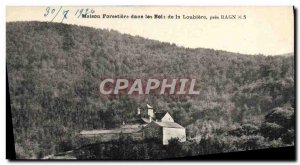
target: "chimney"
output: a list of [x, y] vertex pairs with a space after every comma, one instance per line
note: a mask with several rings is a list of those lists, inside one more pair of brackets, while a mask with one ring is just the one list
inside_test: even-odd
[[140, 115], [141, 113], [141, 109], [139, 108], [137, 108], [137, 115]]
[[147, 113], [149, 117], [154, 117], [154, 115], [153, 108], [149, 105], [147, 104], [148, 113]]

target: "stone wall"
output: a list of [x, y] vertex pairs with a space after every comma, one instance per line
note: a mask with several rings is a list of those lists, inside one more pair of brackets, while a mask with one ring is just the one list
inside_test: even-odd
[[163, 130], [163, 144], [166, 145], [167, 145], [169, 140], [172, 138], [179, 138], [179, 141], [182, 142], [186, 141], [186, 129], [184, 128], [168, 128], [164, 127]]

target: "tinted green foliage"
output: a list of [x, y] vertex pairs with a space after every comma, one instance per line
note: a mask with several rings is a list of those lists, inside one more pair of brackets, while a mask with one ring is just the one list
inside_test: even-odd
[[[278, 140], [272, 146], [278, 146], [285, 143], [280, 141], [282, 137], [287, 144], [292, 144], [293, 140], [292, 118], [291, 114], [294, 109], [294, 55], [282, 56], [244, 55], [210, 49], [192, 49], [179, 47], [175, 45], [128, 35], [113, 31], [55, 23], [29, 22], [7, 23], [6, 41], [7, 45], [7, 67], [16, 147], [19, 157], [34, 158], [71, 149], [69, 141], [73, 139], [74, 135], [83, 129], [106, 129], [118, 127], [122, 121], [130, 120], [135, 116], [136, 108], [147, 103], [158, 109], [169, 111], [176, 121], [187, 128], [188, 138], [202, 139], [200, 143], [204, 143], [208, 145], [221, 144], [228, 146], [235, 142], [227, 141], [218, 141], [219, 137], [228, 136], [228, 132], [233, 131], [231, 136], [239, 137], [236, 143], [254, 139], [272, 143], [270, 139]], [[141, 97], [122, 95], [115, 97], [110, 97], [99, 95], [97, 87], [102, 78], [108, 78], [124, 77], [133, 79], [138, 78], [196, 78], [201, 92], [199, 96], [176, 96], [150, 95]], [[265, 126], [277, 129], [284, 129], [283, 134], [267, 139], [275, 134], [266, 132], [265, 137], [247, 137], [254, 134], [260, 134], [257, 130], [264, 121]], [[290, 111], [281, 113], [273, 112], [266, 117], [266, 123], [263, 118], [275, 107], [290, 107]], [[241, 149], [237, 147], [226, 151]], [[191, 153], [197, 153], [195, 148]]]

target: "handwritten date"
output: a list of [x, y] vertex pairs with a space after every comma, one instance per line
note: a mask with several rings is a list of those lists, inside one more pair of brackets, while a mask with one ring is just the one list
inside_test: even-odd
[[86, 8], [81, 8], [73, 10], [67, 9], [69, 8], [63, 8], [62, 6], [60, 7], [46, 7], [44, 15], [44, 17], [47, 17], [51, 19], [51, 22], [55, 21], [60, 19], [60, 22], [62, 22], [66, 19], [67, 19], [72, 16], [72, 17], [79, 18], [84, 14], [94, 14], [95, 12], [95, 10], [94, 9]]

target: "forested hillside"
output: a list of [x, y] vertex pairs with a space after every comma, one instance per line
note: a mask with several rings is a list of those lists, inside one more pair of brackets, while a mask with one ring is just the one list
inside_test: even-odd
[[[181, 47], [175, 45], [120, 33], [116, 31], [99, 29], [56, 23], [34, 22], [16, 22], [7, 24], [6, 40], [7, 54], [6, 58], [16, 149], [19, 158], [36, 158], [70, 149], [74, 146], [74, 136], [83, 129], [106, 129], [118, 127], [123, 121], [127, 121], [135, 116], [137, 107], [149, 104], [156, 109], [169, 111], [176, 121], [187, 128], [187, 136], [192, 143], [197, 143], [189, 153], [196, 154], [208, 152], [203, 151], [202, 143], [221, 146], [222, 152], [244, 149], [256, 149], [245, 143], [250, 142], [258, 148], [294, 145], [294, 110], [295, 106], [294, 73], [294, 54], [280, 56], [246, 55], [210, 49], [192, 49]], [[123, 77], [134, 79], [139, 78], [146, 79], [155, 77], [166, 78], [177, 78], [184, 77], [197, 79], [200, 95], [194, 96], [180, 96], [148, 95], [139, 97], [123, 95], [113, 98], [99, 95], [97, 87], [102, 79], [108, 77], [114, 78]]]

